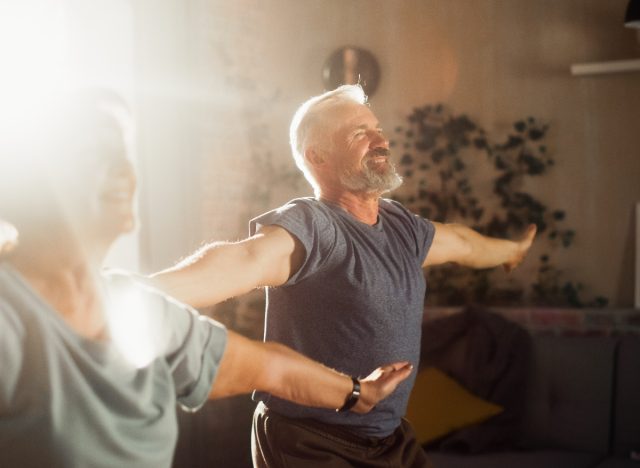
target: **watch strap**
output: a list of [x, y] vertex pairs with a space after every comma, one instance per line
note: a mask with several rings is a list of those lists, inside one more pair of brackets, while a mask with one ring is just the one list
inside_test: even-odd
[[352, 376], [351, 378], [353, 385], [351, 393], [348, 396], [343, 406], [335, 410], [338, 412], [344, 412], [348, 411], [356, 405], [360, 397], [361, 391], [361, 385], [358, 379]]

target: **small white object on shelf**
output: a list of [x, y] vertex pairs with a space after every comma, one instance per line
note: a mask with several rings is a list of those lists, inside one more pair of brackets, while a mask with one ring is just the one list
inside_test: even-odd
[[634, 72], [640, 71], [640, 58], [637, 59], [621, 60], [601, 62], [574, 64], [571, 65], [571, 74], [575, 76], [586, 75], [608, 74], [611, 73]]

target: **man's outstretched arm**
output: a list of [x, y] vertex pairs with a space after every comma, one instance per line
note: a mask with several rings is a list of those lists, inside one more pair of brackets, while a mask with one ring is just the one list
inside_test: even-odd
[[[255, 389], [307, 406], [337, 409], [343, 405], [351, 393], [353, 385], [350, 377], [333, 370], [300, 354], [285, 346], [274, 342], [260, 342], [248, 339], [229, 330], [227, 344], [210, 396], [214, 399], [250, 392]], [[352, 411], [363, 413], [370, 411], [378, 402], [393, 392], [399, 383], [410, 375], [412, 368], [408, 362], [400, 362], [380, 367], [369, 376], [361, 380], [361, 396]]]
[[501, 265], [508, 271], [512, 270], [522, 262], [531, 246], [536, 233], [536, 225], [530, 225], [520, 239], [516, 240], [498, 239], [485, 236], [478, 233], [472, 229], [460, 224], [446, 224], [434, 222], [435, 232], [433, 242], [423, 266], [431, 266], [451, 262], [478, 269], [495, 267]]
[[189, 257], [172, 267], [154, 274], [150, 278], [151, 284], [181, 301], [194, 307], [206, 307], [263, 286], [278, 286], [284, 284], [288, 279], [300, 266], [304, 257], [304, 248], [298, 240], [283, 228], [275, 226], [264, 226], [256, 235], [242, 241], [232, 243], [228, 242], [210, 243]]

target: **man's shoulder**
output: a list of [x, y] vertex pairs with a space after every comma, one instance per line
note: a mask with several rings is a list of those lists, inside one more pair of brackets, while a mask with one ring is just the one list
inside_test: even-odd
[[297, 224], [302, 224], [308, 226], [319, 223], [324, 225], [323, 220], [328, 220], [331, 216], [331, 210], [322, 202], [312, 197], [304, 197], [291, 200], [277, 208], [264, 213], [258, 216], [250, 221], [250, 232], [252, 236], [260, 226], [275, 224], [282, 225]]
[[430, 220], [418, 215], [411, 211], [399, 202], [391, 199], [382, 199], [381, 197], [379, 204], [381, 216], [389, 223], [392, 225], [399, 225], [408, 226], [413, 230], [418, 230], [428, 234], [436, 229]]
[[415, 216], [415, 214], [399, 202], [395, 200], [387, 198], [381, 198], [379, 201], [379, 205], [380, 211], [385, 212], [399, 214], [406, 216]]
[[324, 209], [324, 204], [317, 199], [313, 197], [299, 197], [291, 200], [277, 208], [269, 212], [265, 213], [266, 214], [274, 212], [281, 213], [290, 210], [299, 210], [320, 211]]

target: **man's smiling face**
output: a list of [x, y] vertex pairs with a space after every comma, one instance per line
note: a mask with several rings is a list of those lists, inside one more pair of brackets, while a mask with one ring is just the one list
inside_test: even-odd
[[390, 160], [389, 143], [384, 135], [377, 119], [368, 106], [352, 102], [346, 102], [337, 105], [326, 111], [325, 117], [329, 123], [325, 128], [325, 136], [330, 146], [328, 163], [334, 167], [336, 176], [344, 187], [353, 192], [382, 193], [395, 189], [403, 182]]

